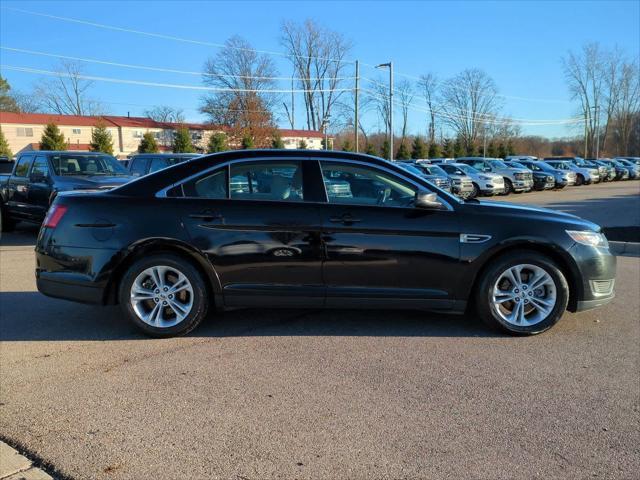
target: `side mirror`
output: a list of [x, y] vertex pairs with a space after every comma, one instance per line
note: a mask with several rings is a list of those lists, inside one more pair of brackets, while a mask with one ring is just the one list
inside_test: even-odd
[[418, 208], [434, 209], [438, 209], [442, 208], [443, 204], [437, 200], [437, 194], [432, 192], [426, 191], [420, 191], [416, 193], [415, 202], [415, 206]]

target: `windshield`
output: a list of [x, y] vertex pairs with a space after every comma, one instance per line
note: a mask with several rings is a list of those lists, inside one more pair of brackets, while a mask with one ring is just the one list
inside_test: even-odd
[[445, 171], [440, 167], [435, 165], [420, 165], [420, 168], [424, 170], [427, 174], [432, 175], [438, 175], [446, 177], [447, 175]]
[[570, 169], [569, 165], [565, 162], [549, 162], [550, 165], [557, 169], [562, 170], [570, 170]]
[[90, 175], [106, 175], [111, 176], [120, 175], [127, 176], [129, 172], [114, 158], [107, 155], [60, 154], [51, 157], [51, 161], [56, 175], [65, 176]]
[[573, 163], [577, 165], [582, 167], [589, 166], [588, 163], [583, 158], [579, 157], [575, 157], [573, 160]]
[[464, 164], [459, 164], [461, 165], [455, 165], [464, 172], [471, 175], [480, 173], [478, 170], [468, 165]]
[[465, 175], [464, 171], [463, 171], [459, 168], [456, 166], [452, 165], [448, 164], [450, 165], [444, 165], [442, 166], [443, 170], [449, 174], [458, 175]]
[[515, 161], [511, 161], [509, 164], [513, 167], [526, 169], [527, 167], [520, 163]]
[[400, 163], [399, 166], [404, 169], [418, 176], [423, 176], [423, 172], [420, 169], [413, 165], [409, 164], [404, 164]]
[[509, 166], [502, 161], [500, 160], [490, 160], [489, 162], [492, 167], [492, 168], [496, 168], [501, 169], [509, 168]]

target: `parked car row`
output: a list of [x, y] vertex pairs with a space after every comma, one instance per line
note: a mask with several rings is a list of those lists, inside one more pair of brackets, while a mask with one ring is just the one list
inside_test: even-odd
[[[14, 162], [3, 157], [0, 166], [5, 170], [12, 168], [10, 173], [0, 173], [0, 224], [3, 231], [11, 230], [18, 221], [42, 222], [49, 207], [58, 193], [63, 191], [96, 190], [112, 189], [134, 179], [198, 157], [198, 154], [162, 153], [133, 155], [128, 160], [118, 161], [113, 157], [97, 152], [49, 151], [33, 151], [20, 154]], [[577, 157], [549, 157], [542, 161], [530, 156], [513, 156], [506, 159], [471, 157], [452, 159], [415, 160], [395, 163], [404, 169], [445, 191], [466, 199], [482, 196], [502, 195], [540, 190], [559, 189], [569, 186], [640, 178], [640, 159], [633, 157], [609, 159], [584, 159]], [[358, 196], [361, 192], [351, 190], [359, 187], [357, 180], [339, 177], [330, 177], [325, 185], [327, 193], [345, 198]], [[245, 178], [231, 178], [231, 187], [234, 191], [247, 193], [260, 186], [261, 178], [253, 179], [251, 184]], [[284, 178], [288, 173], [282, 172]]]
[[423, 159], [399, 162], [402, 167], [422, 176], [436, 185], [463, 198], [474, 198], [482, 195], [487, 196], [555, 189], [561, 189], [567, 186], [580, 186], [609, 181], [640, 179], [640, 158], [632, 157], [609, 159], [585, 159], [578, 157], [550, 157], [540, 160], [532, 156], [510, 156], [504, 160], [495, 158], [475, 157]]

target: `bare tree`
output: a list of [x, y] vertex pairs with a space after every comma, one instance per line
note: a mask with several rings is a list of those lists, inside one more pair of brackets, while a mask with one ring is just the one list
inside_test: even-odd
[[390, 128], [390, 115], [391, 117], [389, 94], [389, 88], [379, 80], [373, 83], [373, 87], [368, 96], [370, 102], [374, 107], [379, 118], [384, 125], [385, 135], [388, 136]]
[[[341, 130], [349, 127], [353, 128], [353, 124], [355, 116], [355, 91], [353, 92], [346, 92], [335, 105], [335, 110], [337, 113], [331, 121], [332, 130], [334, 129]], [[369, 140], [369, 134], [362, 120], [370, 112], [375, 108], [375, 102], [372, 96], [368, 95], [360, 95], [359, 100], [359, 108], [358, 131], [364, 138], [364, 144], [367, 144]]]
[[89, 92], [94, 82], [83, 79], [83, 69], [80, 63], [66, 61], [61, 61], [59, 66], [55, 70], [57, 74], [53, 80], [45, 80], [36, 85], [34, 95], [44, 111], [67, 115], [98, 115], [104, 113], [105, 109], [99, 101], [90, 98]]
[[212, 123], [223, 125], [234, 125], [249, 112], [267, 114], [271, 119], [271, 113], [278, 99], [278, 95], [268, 92], [276, 85], [273, 77], [277, 75], [277, 70], [272, 60], [268, 55], [258, 54], [247, 41], [238, 36], [233, 36], [225, 42], [225, 47], [220, 50], [216, 56], [208, 59], [205, 64], [203, 74], [203, 81], [205, 85], [223, 90], [206, 95], [200, 108], [201, 112], [207, 114]]
[[436, 101], [439, 84], [437, 77], [434, 74], [430, 73], [422, 76], [418, 82], [418, 87], [421, 91], [426, 102], [429, 113], [428, 135], [430, 144], [435, 142], [436, 120]]
[[411, 82], [402, 79], [397, 85], [395, 95], [398, 99], [398, 103], [401, 109], [402, 129], [401, 143], [404, 142], [407, 135], [408, 119], [409, 109], [414, 97], [414, 91]]
[[562, 60], [566, 78], [572, 99], [578, 100], [580, 105], [579, 111], [585, 118], [585, 127], [588, 147], [587, 156], [592, 155], [595, 151], [595, 142], [598, 119], [594, 112], [598, 112], [603, 102], [603, 86], [604, 82], [602, 54], [598, 43], [592, 43], [584, 46], [579, 53], [570, 52]]
[[637, 136], [640, 132], [640, 78], [638, 61], [626, 62], [621, 66], [618, 84], [616, 89], [617, 95], [617, 100], [613, 112], [613, 129], [617, 147], [616, 153], [627, 155], [631, 154], [631, 138], [635, 130]]
[[443, 122], [451, 127], [467, 148], [473, 147], [479, 135], [500, 109], [501, 105], [497, 96], [497, 88], [494, 81], [484, 71], [477, 69], [467, 69], [450, 79], [444, 82], [441, 89], [442, 111]]
[[342, 92], [335, 91], [343, 84], [341, 77], [349, 64], [345, 59], [353, 46], [342, 34], [321, 28], [311, 20], [307, 20], [302, 24], [297, 24], [289, 21], [282, 24], [281, 31], [281, 43], [289, 55], [303, 93], [307, 128], [317, 130], [327, 120], [340, 97]]
[[185, 119], [184, 112], [182, 109], [169, 106], [165, 105], [160, 105], [144, 111], [144, 115], [154, 120], [159, 122], [180, 123], [184, 123]]

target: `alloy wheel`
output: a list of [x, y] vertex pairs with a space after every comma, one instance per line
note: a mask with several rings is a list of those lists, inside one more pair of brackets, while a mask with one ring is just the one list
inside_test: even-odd
[[514, 326], [523, 327], [535, 325], [545, 320], [552, 313], [557, 301], [557, 289], [554, 281], [550, 274], [543, 268], [532, 264], [520, 264], [510, 267], [498, 276], [493, 288], [491, 300], [492, 310], [504, 321]]
[[176, 268], [162, 265], [158, 265], [146, 269], [137, 275], [131, 287], [130, 294], [130, 305], [140, 320], [153, 327], [160, 328], [168, 328], [176, 325], [184, 320], [189, 314], [193, 306], [194, 294], [193, 288], [188, 278]]

